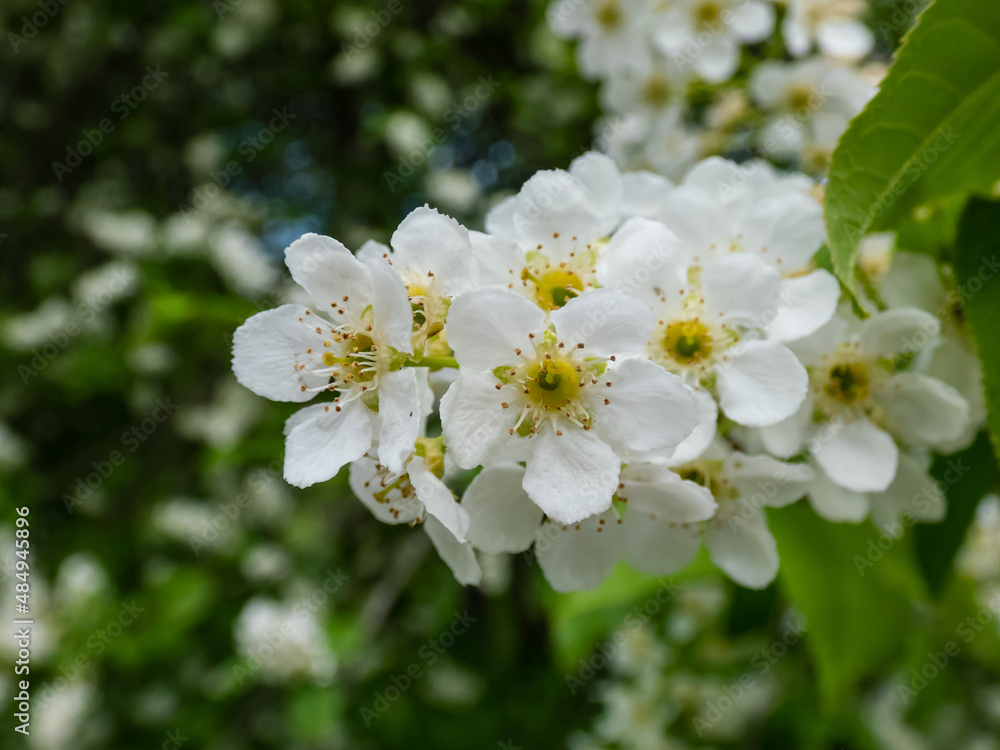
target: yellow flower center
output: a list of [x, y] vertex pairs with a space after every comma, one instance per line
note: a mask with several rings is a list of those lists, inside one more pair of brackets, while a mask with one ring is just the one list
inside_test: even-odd
[[806, 113], [813, 108], [813, 90], [807, 86], [799, 85], [793, 87], [788, 93], [787, 100], [789, 109], [794, 113]]
[[612, 30], [622, 25], [624, 18], [618, 0], [608, 0], [596, 8], [595, 17], [599, 25], [608, 30]]
[[652, 75], [646, 82], [643, 91], [643, 99], [650, 105], [656, 107], [662, 107], [670, 102], [671, 88], [669, 81], [663, 75]]
[[868, 370], [865, 364], [860, 362], [847, 362], [837, 364], [830, 369], [828, 382], [825, 387], [825, 391], [829, 396], [846, 405], [851, 405], [868, 398], [870, 391]]
[[542, 274], [536, 281], [536, 303], [542, 308], [551, 310], [560, 308], [573, 298], [577, 297], [579, 292], [583, 291], [584, 285], [580, 278], [573, 271], [561, 269], [553, 269]]
[[696, 18], [699, 23], [704, 26], [715, 23], [721, 20], [722, 14], [722, 7], [716, 2], [710, 0], [699, 5], [696, 11]]
[[541, 406], [557, 409], [573, 402], [580, 390], [578, 374], [569, 362], [559, 359], [547, 359], [536, 364], [528, 371], [528, 392], [529, 400]]
[[666, 328], [663, 340], [663, 348], [671, 358], [682, 364], [697, 364], [711, 356], [713, 339], [706, 326], [697, 320], [671, 322]]
[[342, 352], [344, 356], [338, 356], [330, 351], [324, 352], [322, 356], [323, 364], [331, 367], [338, 364], [343, 365], [344, 370], [339, 373], [334, 373], [336, 379], [366, 383], [372, 381], [375, 376], [375, 369], [372, 365], [372, 355], [376, 352], [373, 340], [367, 334], [345, 334], [345, 338], [349, 337], [346, 348]]

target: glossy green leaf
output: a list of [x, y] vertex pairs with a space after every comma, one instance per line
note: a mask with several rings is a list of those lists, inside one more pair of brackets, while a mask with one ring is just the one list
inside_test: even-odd
[[840, 278], [852, 288], [860, 240], [870, 231], [895, 227], [902, 218], [910, 217], [914, 208], [958, 195], [989, 192], [1000, 176], [1000, 71], [1000, 4], [978, 0], [937, 0], [922, 16], [917, 26], [908, 36], [878, 94], [844, 134], [833, 158], [825, 201], [825, 213], [834, 265]]
[[957, 289], [962, 298], [964, 313], [976, 343], [983, 370], [983, 378], [988, 414], [987, 423], [993, 438], [995, 452], [1000, 456], [1000, 349], [1000, 338], [997, 334], [997, 324], [1000, 319], [1000, 203], [974, 200], [967, 207], [960, 226], [954, 259]]
[[820, 692], [827, 709], [835, 709], [843, 704], [853, 687], [865, 678], [885, 670], [891, 661], [906, 649], [902, 637], [912, 620], [911, 602], [921, 598], [923, 588], [910, 556], [910, 540], [905, 537], [897, 540], [883, 536], [869, 522], [861, 525], [834, 524], [819, 518], [806, 503], [801, 502], [783, 509], [768, 511], [770, 525], [777, 541], [781, 563], [779, 582], [786, 597], [806, 617], [807, 629], [804, 640], [814, 657]]

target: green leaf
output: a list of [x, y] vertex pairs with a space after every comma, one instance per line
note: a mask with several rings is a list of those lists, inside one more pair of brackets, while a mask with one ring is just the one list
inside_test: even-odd
[[982, 432], [970, 448], [952, 456], [938, 457], [930, 471], [945, 490], [948, 504], [946, 519], [940, 524], [920, 525], [915, 528], [915, 545], [918, 563], [931, 592], [938, 596], [942, 595], [950, 577], [957, 552], [975, 515], [979, 503], [997, 481], [998, 475], [987, 434]]
[[818, 517], [805, 502], [801, 502], [779, 510], [769, 510], [768, 515], [771, 529], [777, 541], [781, 561], [779, 583], [786, 597], [805, 616], [808, 628], [804, 639], [815, 660], [820, 692], [827, 710], [841, 707], [855, 686], [866, 677], [884, 672], [887, 662], [905, 652], [904, 634], [912, 631], [912, 603], [924, 598], [923, 587], [910, 556], [909, 539], [892, 539], [882, 536], [871, 524], [855, 525], [830, 523]]
[[903, 219], [911, 216], [914, 208], [957, 195], [989, 192], [1000, 177], [1000, 66], [1000, 4], [978, 0], [938, 0], [924, 12], [917, 26], [907, 37], [878, 94], [849, 127], [834, 154], [825, 200], [825, 215], [835, 269], [843, 282], [852, 290], [860, 240], [870, 231], [895, 227]]
[[982, 366], [987, 409], [987, 421], [996, 453], [1000, 457], [1000, 338], [997, 334], [997, 324], [1000, 319], [1000, 258], [1000, 203], [974, 200], [969, 203], [960, 225], [954, 260], [957, 288], [963, 302], [964, 313], [977, 347]]

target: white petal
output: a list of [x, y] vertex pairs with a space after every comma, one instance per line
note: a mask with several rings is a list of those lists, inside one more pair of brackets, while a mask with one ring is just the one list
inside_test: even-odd
[[563, 524], [571, 524], [608, 509], [612, 502], [612, 496], [618, 484], [621, 462], [611, 449], [589, 431], [566, 425], [562, 429], [562, 435], [557, 435], [554, 428], [548, 427], [531, 439], [534, 444], [534, 452], [527, 462], [523, 485], [525, 492], [549, 517]]
[[725, 572], [728, 577], [740, 585], [754, 589], [762, 589], [773, 581], [779, 568], [779, 559], [775, 541], [769, 530], [763, 513], [755, 512], [746, 517], [736, 516], [709, 524], [706, 541], [714, 563]]
[[318, 404], [306, 407], [293, 415], [294, 425], [287, 433], [285, 448], [284, 477], [289, 484], [302, 488], [333, 478], [343, 466], [361, 458], [371, 447], [373, 431], [371, 413], [358, 399], [343, 406], [339, 413], [332, 405]]
[[864, 23], [854, 19], [832, 19], [821, 24], [817, 30], [817, 38], [818, 44], [823, 53], [829, 56], [846, 60], [857, 60], [864, 57], [871, 52], [874, 46], [874, 36]]
[[821, 205], [812, 197], [795, 191], [787, 191], [782, 194], [757, 202], [749, 216], [745, 217], [739, 226], [742, 236], [741, 243], [744, 249], [779, 267], [784, 272], [792, 272], [805, 268], [824, 242], [826, 234]]
[[693, 392], [699, 403], [700, 422], [692, 434], [673, 450], [668, 464], [675, 466], [690, 462], [700, 457], [712, 443], [716, 435], [718, 416], [718, 408], [714, 398], [708, 390], [699, 388]]
[[885, 410], [886, 426], [904, 442], [934, 447], [956, 439], [964, 433], [970, 422], [970, 408], [968, 402], [952, 387], [934, 378], [911, 372], [900, 372], [889, 378], [877, 392], [876, 399]]
[[518, 196], [509, 196], [491, 208], [488, 212], [485, 219], [485, 228], [490, 235], [494, 235], [513, 240], [521, 239], [518, 230], [514, 223], [514, 218], [518, 205]]
[[635, 569], [648, 574], [660, 576], [668, 575], [684, 568], [694, 559], [701, 545], [701, 534], [697, 526], [677, 525], [630, 508], [624, 520], [623, 526], [625, 535], [625, 560]]
[[401, 268], [414, 269], [422, 276], [433, 275], [449, 296], [469, 289], [474, 283], [474, 268], [468, 231], [454, 219], [426, 206], [415, 209], [403, 220], [392, 235], [391, 244], [394, 250], [393, 263]]
[[679, 475], [663, 466], [648, 464], [631, 464], [622, 471], [620, 482], [623, 486], [618, 490], [618, 497], [627, 502], [627, 516], [635, 514], [677, 524], [694, 523], [710, 519], [715, 513], [717, 506], [711, 491], [695, 482], [683, 480]]
[[807, 395], [802, 404], [795, 414], [776, 424], [758, 429], [764, 449], [780, 458], [789, 458], [800, 452], [804, 447], [807, 429], [812, 422], [814, 399]]
[[412, 344], [412, 332], [413, 328], [412, 309], [408, 297], [406, 287], [396, 271], [384, 259], [376, 259], [365, 262], [371, 276], [375, 335], [373, 337], [379, 345], [387, 345], [400, 352], [409, 354], [413, 353]]
[[546, 170], [538, 172], [524, 184], [519, 194], [516, 208], [511, 219], [520, 237], [528, 244], [551, 243], [555, 235], [578, 236], [585, 244], [601, 235], [602, 220], [591, 203], [586, 190], [579, 180], [563, 170]]
[[781, 278], [777, 269], [750, 255], [744, 254], [734, 254], [709, 262], [702, 271], [702, 284], [707, 312], [725, 322], [738, 322], [753, 328], [764, 328], [776, 314]]
[[728, 198], [746, 182], [746, 176], [742, 166], [730, 160], [717, 156], [711, 156], [699, 162], [684, 176], [683, 185], [685, 189], [695, 188], [723, 201], [728, 204]]
[[675, 57], [687, 52], [685, 48], [690, 42], [694, 32], [691, 14], [684, 8], [680, 6], [667, 6], [658, 17], [659, 22], [654, 31], [654, 41], [658, 48], [669, 56]]
[[866, 356], [874, 358], [889, 357], [899, 354], [916, 352], [934, 342], [940, 331], [940, 325], [937, 319], [931, 314], [915, 308], [898, 308], [877, 313], [864, 322], [860, 335], [861, 349]]
[[[307, 291], [321, 312], [336, 315], [335, 311], [347, 305], [360, 313], [371, 303], [371, 280], [368, 272], [343, 244], [330, 237], [309, 233], [295, 241], [285, 250], [285, 260], [294, 280]], [[348, 303], [343, 302], [343, 296], [348, 296]]]
[[674, 188], [674, 184], [667, 178], [652, 172], [643, 171], [625, 173], [621, 175], [623, 192], [622, 199], [622, 212], [624, 216], [640, 216], [652, 219], [659, 215], [663, 202]]
[[947, 306], [946, 291], [941, 280], [937, 264], [931, 256], [908, 252], [896, 252], [893, 256], [890, 268], [882, 282], [881, 290], [883, 298], [890, 308], [915, 307], [930, 312], [935, 312]]
[[[636, 217], [629, 220], [614, 234], [597, 263], [597, 275], [602, 286], [640, 299], [658, 309], [662, 306], [660, 299], [664, 295], [679, 310], [682, 298], [679, 292], [687, 286], [687, 259], [676, 236], [660, 222]], [[660, 314], [669, 315], [673, 310], [665, 309]]]
[[390, 257], [391, 250], [389, 246], [374, 240], [366, 240], [354, 255], [359, 261], [364, 262], [381, 258], [385, 259]]
[[899, 522], [904, 515], [918, 521], [933, 523], [941, 521], [946, 513], [946, 499], [941, 487], [914, 458], [906, 454], [900, 454], [896, 475], [891, 485], [883, 492], [873, 495], [871, 499], [872, 515], [876, 523], [884, 532], [893, 536], [901, 536], [904, 526]]
[[508, 365], [518, 361], [517, 349], [527, 352], [534, 350], [528, 333], [538, 333], [545, 328], [545, 312], [523, 297], [507, 290], [487, 288], [473, 291], [456, 297], [450, 308], [446, 325], [446, 338], [461, 366], [479, 371], [490, 370], [502, 365]]
[[414, 495], [404, 498], [397, 488], [385, 494], [385, 502], [379, 502], [374, 495], [384, 489], [378, 479], [375, 460], [365, 456], [350, 465], [349, 483], [353, 492], [380, 522], [391, 524], [409, 523], [423, 516], [423, 506]]
[[459, 583], [463, 585], [476, 585], [480, 583], [482, 574], [473, 549], [470, 544], [459, 541], [442, 523], [432, 516], [428, 516], [423, 525], [424, 529], [441, 558], [448, 566]]
[[[235, 376], [242, 385], [258, 395], [277, 401], [305, 402], [316, 394], [308, 389], [319, 387], [329, 382], [329, 374], [312, 374], [312, 370], [325, 369], [321, 359], [324, 351], [323, 342], [331, 338], [328, 324], [298, 305], [284, 305], [278, 308], [255, 314], [234, 332], [232, 365]], [[315, 331], [318, 322], [326, 333]]]
[[769, 36], [774, 28], [775, 18], [775, 12], [772, 4], [753, 0], [741, 4], [737, 4], [732, 14], [730, 25], [740, 38], [746, 42], [758, 42]]
[[767, 507], [782, 507], [798, 500], [805, 495], [809, 485], [815, 477], [815, 472], [805, 463], [786, 463], [765, 455], [749, 455], [738, 452], [734, 452], [725, 458], [724, 467], [725, 476], [740, 493], [740, 504], [748, 504], [754, 508]]
[[859, 492], [882, 491], [889, 485], [895, 475], [898, 461], [898, 449], [891, 436], [867, 420], [861, 420], [848, 424], [828, 423], [811, 443], [814, 458], [830, 479], [842, 487]]
[[796, 412], [806, 395], [808, 379], [805, 369], [792, 352], [781, 343], [768, 341], [748, 341], [733, 349], [728, 361], [717, 368], [721, 410], [730, 418], [740, 424], [757, 427], [775, 424]]
[[[450, 387], [441, 401], [440, 408], [443, 433], [448, 452], [462, 469], [472, 469], [482, 464], [509, 436], [508, 432], [514, 425], [520, 413], [521, 395], [515, 386], [505, 386], [501, 391], [495, 390], [496, 380], [492, 376], [463, 372]], [[510, 403], [507, 409], [502, 408], [503, 401]]]
[[869, 500], [867, 494], [852, 491], [842, 487], [830, 480], [824, 472], [821, 470], [816, 472], [816, 476], [809, 490], [809, 497], [811, 505], [818, 514], [825, 519], [832, 522], [860, 523], [869, 513]]
[[664, 203], [660, 219], [679, 239], [684, 250], [690, 257], [698, 257], [702, 263], [729, 250], [730, 242], [731, 217], [718, 194], [736, 190], [728, 183], [720, 183], [710, 191], [689, 186], [685, 184], [675, 189]]
[[580, 590], [590, 590], [598, 587], [622, 558], [624, 535], [614, 513], [610, 512], [565, 526], [548, 520], [539, 530], [535, 545], [536, 557], [546, 579], [556, 591], [565, 592]]
[[472, 231], [470, 235], [471, 250], [478, 266], [479, 281], [483, 286], [496, 285], [506, 285], [520, 279], [520, 271], [524, 268], [526, 261], [525, 254], [514, 241], [505, 237]]
[[725, 36], [715, 36], [705, 46], [701, 48], [700, 53], [694, 61], [695, 70], [709, 83], [722, 83], [730, 79], [738, 68], [740, 55], [740, 47], [737, 41], [733, 38]]
[[835, 313], [840, 295], [840, 286], [835, 277], [823, 268], [806, 275], [782, 280], [779, 297], [781, 302], [777, 309], [777, 313], [767, 328], [768, 338], [779, 341], [793, 341], [811, 335], [830, 320]]
[[789, 346], [803, 364], [809, 367], [815, 367], [821, 364], [824, 358], [833, 352], [841, 342], [847, 338], [849, 326], [847, 321], [835, 314], [829, 321], [807, 337], [790, 342]]
[[404, 461], [412, 452], [421, 427], [420, 408], [416, 374], [412, 368], [406, 368], [398, 371], [386, 373], [380, 376], [378, 391], [378, 414], [380, 425], [378, 436], [378, 455], [381, 462], [393, 473], [401, 471]]
[[591, 150], [573, 160], [569, 169], [570, 174], [579, 180], [590, 200], [592, 207], [601, 219], [598, 231], [602, 236], [613, 231], [619, 220], [623, 189], [621, 176], [613, 160], [605, 154]]
[[751, 96], [761, 105], [766, 108], [773, 108], [777, 106], [784, 100], [789, 80], [789, 75], [785, 64], [775, 61], [765, 61], [754, 67], [748, 81], [748, 86]]
[[416, 455], [406, 467], [412, 485], [419, 499], [425, 507], [428, 514], [436, 519], [459, 541], [465, 541], [470, 524], [469, 514], [459, 505], [450, 489], [438, 478], [427, 469], [422, 458]]
[[467, 538], [478, 549], [491, 554], [522, 552], [530, 547], [535, 538], [543, 518], [542, 510], [531, 501], [522, 488], [524, 469], [517, 465], [508, 464], [484, 469], [469, 486], [462, 499], [462, 507], [466, 509], [471, 520]]
[[701, 422], [701, 409], [694, 392], [679, 379], [648, 360], [640, 359], [626, 359], [609, 368], [601, 380], [612, 383], [610, 387], [600, 385], [587, 388], [589, 406], [595, 417], [596, 428], [601, 438], [613, 446], [632, 451], [642, 452], [674, 448], [690, 436]]
[[567, 348], [578, 348], [579, 343], [584, 345], [579, 353], [585, 356], [607, 357], [616, 354], [631, 354], [640, 352], [648, 341], [653, 327], [653, 314], [648, 305], [635, 298], [607, 289], [600, 289], [571, 299], [561, 308], [553, 311], [550, 316], [560, 342], [565, 343]]

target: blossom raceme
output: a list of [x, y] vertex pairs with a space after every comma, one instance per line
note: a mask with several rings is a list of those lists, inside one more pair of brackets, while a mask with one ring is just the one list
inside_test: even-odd
[[[350, 463], [350, 488], [379, 521], [422, 528], [459, 583], [477, 586], [487, 570], [483, 556], [532, 552], [551, 587], [560, 591], [595, 588], [622, 562], [649, 575], [667, 575], [688, 565], [704, 542], [713, 563], [737, 584], [755, 589], [768, 585], [779, 568], [778, 544], [768, 528], [768, 512], [804, 497], [829, 522], [872, 520], [889, 534], [902, 530], [901, 520], [939, 521], [947, 510], [943, 493], [927, 471], [932, 454], [968, 444], [983, 416], [969, 405], [979, 389], [978, 375], [957, 373], [941, 357], [970, 346], [933, 261], [885, 252], [860, 268], [872, 279], [872, 297], [855, 300], [870, 316], [861, 321], [842, 300], [840, 284], [815, 259], [826, 235], [814, 181], [755, 160], [742, 165], [715, 157], [696, 163], [678, 184], [652, 172], [620, 173], [609, 157], [587, 152], [564, 170], [542, 170], [487, 214], [485, 232], [472, 231], [426, 205], [407, 215], [385, 245], [369, 241], [355, 255], [332, 238], [308, 234], [286, 249], [286, 265], [313, 305], [287, 305], [252, 316], [234, 335], [233, 366], [238, 381], [261, 397], [306, 404], [286, 421], [285, 480], [301, 488], [328, 480]], [[932, 376], [942, 371], [961, 391]]]
[[647, 342], [652, 328], [652, 313], [642, 302], [609, 290], [598, 290], [573, 299], [547, 316], [537, 305], [507, 290], [485, 289], [455, 298], [445, 333], [462, 370], [440, 404], [444, 439], [459, 466], [470, 470], [502, 456], [526, 461], [523, 490], [547, 515], [563, 523], [574, 523], [610, 508], [623, 458], [635, 453], [676, 448], [699, 424], [698, 401], [681, 380], [646, 360], [634, 357]]

